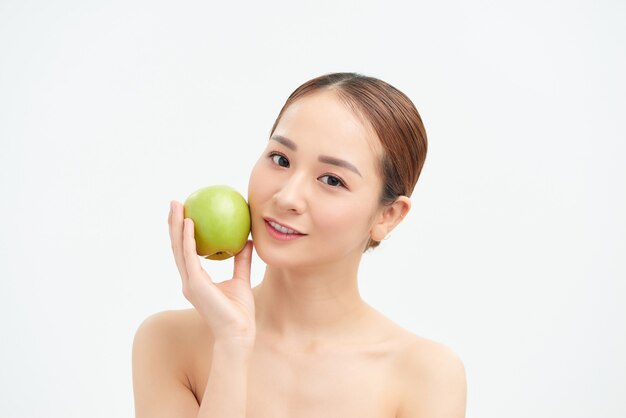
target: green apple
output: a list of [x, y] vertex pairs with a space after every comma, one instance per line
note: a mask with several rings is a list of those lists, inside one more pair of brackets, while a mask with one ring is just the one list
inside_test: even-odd
[[211, 260], [222, 260], [230, 258], [240, 252], [245, 246], [250, 230], [250, 213], [248, 205], [244, 197], [231, 187], [227, 186], [216, 185], [202, 188], [190, 195], [184, 203], [184, 217], [193, 219], [194, 225], [194, 233], [197, 254]]

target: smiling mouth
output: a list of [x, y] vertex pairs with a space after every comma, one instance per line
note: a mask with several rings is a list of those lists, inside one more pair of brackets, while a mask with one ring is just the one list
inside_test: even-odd
[[283, 226], [275, 222], [271, 221], [267, 221], [269, 225], [275, 229], [276, 230], [284, 234], [294, 234], [303, 235], [296, 231]]
[[289, 240], [305, 236], [307, 234], [303, 234], [298, 231], [281, 224], [277, 222], [270, 218], [265, 218], [263, 219], [269, 234], [273, 237], [280, 240]]

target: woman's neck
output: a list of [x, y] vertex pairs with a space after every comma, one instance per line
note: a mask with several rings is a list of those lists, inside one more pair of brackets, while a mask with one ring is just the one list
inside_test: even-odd
[[335, 265], [321, 268], [291, 270], [267, 266], [263, 281], [253, 289], [255, 300], [257, 334], [271, 337], [272, 339], [291, 344], [316, 345], [330, 340], [337, 341], [347, 341], [354, 332], [364, 325], [367, 314], [371, 313], [369, 306], [361, 299], [357, 282], [358, 263], [344, 263], [339, 266]]

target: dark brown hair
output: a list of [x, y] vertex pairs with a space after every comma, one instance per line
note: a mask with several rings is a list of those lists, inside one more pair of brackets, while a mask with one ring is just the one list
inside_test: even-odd
[[[271, 129], [270, 137], [276, 128], [284, 111], [297, 99], [322, 89], [331, 89], [360, 117], [370, 124], [379, 139], [383, 149], [383, 154], [380, 169], [384, 184], [380, 199], [380, 205], [391, 205], [400, 195], [410, 197], [416, 184], [425, 161], [427, 150], [427, 138], [424, 126], [418, 111], [410, 99], [400, 91], [384, 81], [356, 73], [333, 73], [320, 76], [306, 82], [300, 86], [288, 97]], [[377, 247], [379, 242], [370, 239], [365, 249]]]

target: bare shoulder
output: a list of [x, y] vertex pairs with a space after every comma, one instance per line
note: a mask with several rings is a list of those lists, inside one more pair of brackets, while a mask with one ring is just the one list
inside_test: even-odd
[[209, 336], [208, 331], [195, 309], [186, 309], [182, 310], [171, 310], [163, 311], [150, 315], [141, 323], [136, 332], [134, 342], [136, 343], [138, 339], [149, 339], [154, 349], [166, 350], [173, 354], [176, 351], [184, 351], [186, 348], [191, 347], [200, 339], [205, 339]]
[[453, 350], [443, 344], [413, 334], [404, 330], [398, 356], [398, 374], [403, 394], [398, 418], [416, 418], [420, 417], [439, 418], [465, 418], [466, 398], [466, 377], [463, 362]]
[[136, 417], [179, 416], [194, 416], [194, 410], [197, 414], [198, 403], [190, 387], [188, 374], [194, 347], [203, 339], [208, 338], [208, 332], [202, 332], [203, 322], [194, 309], [164, 311], [149, 315], [139, 326], [134, 337], [132, 351], [133, 385]]

